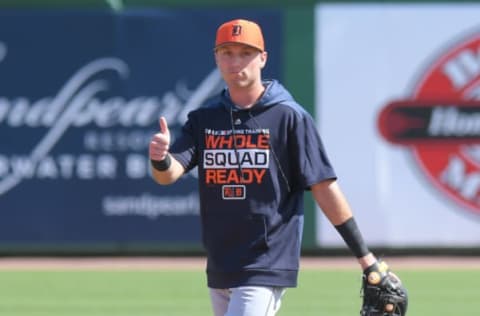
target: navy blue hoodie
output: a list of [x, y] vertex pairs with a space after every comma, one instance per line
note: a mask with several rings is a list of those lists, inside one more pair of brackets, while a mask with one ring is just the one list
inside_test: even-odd
[[207, 252], [207, 266], [208, 286], [214, 288], [227, 288], [249, 285], [296, 287], [303, 226], [303, 192], [313, 184], [336, 177], [326, 154], [312, 118], [292, 97], [281, 84], [274, 80], [263, 82], [267, 89], [254, 106], [248, 109], [238, 109], [232, 102], [226, 89], [207, 105], [191, 112], [180, 136], [171, 147], [170, 152], [188, 171], [198, 165], [200, 204], [203, 242]]

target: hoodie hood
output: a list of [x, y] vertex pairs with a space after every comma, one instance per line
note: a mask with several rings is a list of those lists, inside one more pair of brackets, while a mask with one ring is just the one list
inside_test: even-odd
[[[278, 104], [295, 102], [292, 95], [285, 89], [283, 85], [276, 80], [263, 80], [262, 83], [266, 87], [264, 92], [260, 98], [249, 110], [252, 111], [259, 110], [265, 107], [270, 107]], [[227, 88], [226, 88], [221, 92], [220, 97], [221, 102], [229, 111], [231, 108], [235, 109], [239, 109], [231, 100], [229, 92]]]

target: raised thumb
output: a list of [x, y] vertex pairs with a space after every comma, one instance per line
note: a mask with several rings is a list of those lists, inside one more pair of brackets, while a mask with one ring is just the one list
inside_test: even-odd
[[162, 134], [169, 135], [169, 130], [167, 122], [165, 118], [165, 117], [161, 116], [159, 122], [160, 126], [160, 130]]

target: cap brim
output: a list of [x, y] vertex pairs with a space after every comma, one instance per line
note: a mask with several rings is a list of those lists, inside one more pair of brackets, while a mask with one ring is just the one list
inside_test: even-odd
[[261, 52], [265, 51], [261, 48], [253, 45], [240, 42], [236, 42], [232, 41], [233, 42], [225, 42], [218, 45], [214, 47], [214, 50], [216, 50], [227, 45], [241, 45], [253, 48], [259, 50]]

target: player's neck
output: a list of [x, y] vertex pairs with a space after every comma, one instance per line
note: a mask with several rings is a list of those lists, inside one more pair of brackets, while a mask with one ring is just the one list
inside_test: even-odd
[[247, 109], [253, 106], [257, 101], [263, 94], [266, 89], [260, 81], [259, 83], [248, 87], [230, 87], [229, 90], [230, 97], [233, 103], [239, 107], [243, 109]]

